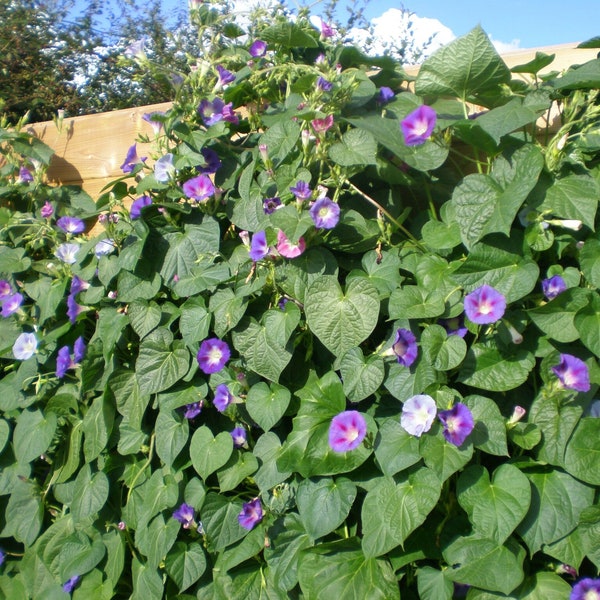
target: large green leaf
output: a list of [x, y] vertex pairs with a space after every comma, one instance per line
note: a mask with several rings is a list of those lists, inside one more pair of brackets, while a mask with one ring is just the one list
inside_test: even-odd
[[469, 248], [488, 234], [501, 233], [508, 236], [513, 222], [521, 206], [535, 185], [544, 163], [542, 153], [534, 145], [527, 145], [514, 152], [508, 159], [501, 156], [494, 161], [491, 175], [479, 174], [467, 175], [454, 190], [451, 202], [454, 209], [454, 218], [460, 227], [462, 242]]
[[89, 463], [98, 457], [107, 444], [113, 427], [115, 412], [114, 403], [105, 394], [95, 399], [85, 415], [82, 426], [82, 430], [84, 434], [84, 442], [83, 447], [85, 459]]
[[181, 527], [180, 523], [170, 515], [165, 519], [162, 514], [157, 514], [146, 527], [141, 527], [137, 529], [135, 538], [137, 547], [147, 558], [147, 563], [153, 567], [158, 567], [163, 562], [166, 555], [174, 544]]
[[299, 484], [296, 494], [296, 502], [301, 520], [306, 530], [313, 539], [321, 538], [341, 525], [348, 515], [356, 497], [357, 491], [355, 484], [347, 478], [341, 477], [334, 480], [333, 478], [305, 479]]
[[380, 388], [385, 376], [385, 371], [383, 359], [379, 356], [375, 354], [365, 358], [360, 348], [357, 347], [350, 350], [344, 354], [340, 363], [340, 369], [343, 385], [344, 392], [352, 402], [357, 402], [366, 398]]
[[566, 470], [575, 477], [587, 483], [595, 485], [600, 485], [600, 419], [593, 418], [584, 418], [580, 420], [567, 444], [564, 461]]
[[207, 566], [205, 554], [200, 544], [196, 543], [191, 543], [188, 545], [183, 542], [177, 542], [167, 556], [165, 563], [166, 570], [169, 575], [177, 585], [180, 592], [185, 591], [201, 577]]
[[401, 318], [412, 319], [420, 319], [438, 317], [444, 313], [445, 307], [444, 295], [437, 289], [427, 290], [415, 285], [410, 285], [396, 288], [392, 293], [389, 300], [389, 315], [391, 319], [397, 319]]
[[299, 26], [291, 22], [285, 22], [272, 25], [261, 31], [261, 39], [276, 46], [280, 45], [287, 48], [313, 48], [319, 46], [316, 37], [310, 34]]
[[38, 457], [47, 450], [53, 438], [57, 425], [57, 415], [51, 412], [43, 413], [39, 410], [24, 410], [18, 417], [13, 436], [15, 455], [18, 462], [27, 463]]
[[363, 531], [362, 548], [367, 557], [379, 556], [403, 544], [410, 533], [423, 523], [438, 501], [441, 490], [441, 481], [431, 469], [422, 467], [405, 476], [397, 485], [392, 477], [383, 477], [367, 494], [362, 505], [362, 519]]
[[600, 296], [596, 293], [592, 293], [589, 297], [589, 302], [576, 313], [574, 320], [574, 325], [579, 334], [581, 340], [585, 346], [600, 358]]
[[336, 281], [328, 277], [321, 277], [314, 281], [308, 291], [304, 306], [307, 322], [310, 328], [324, 345], [336, 356], [342, 356], [353, 347], [358, 345], [368, 337], [375, 327], [379, 313], [379, 296], [377, 290], [366, 278], [354, 278], [348, 283], [344, 293]]
[[194, 468], [205, 481], [209, 475], [227, 463], [233, 451], [233, 441], [231, 435], [226, 431], [221, 431], [216, 437], [207, 426], [202, 426], [194, 432], [190, 444], [190, 455]]
[[375, 455], [378, 461], [379, 467], [383, 474], [391, 476], [413, 465], [421, 459], [421, 455], [419, 451], [419, 439], [409, 434], [401, 427], [399, 419], [395, 418], [390, 418], [383, 422], [379, 428], [379, 432], [375, 440]]
[[426, 360], [437, 370], [446, 371], [458, 367], [465, 357], [467, 350], [467, 345], [463, 338], [457, 335], [448, 335], [443, 327], [439, 325], [432, 324], [424, 329], [421, 338], [421, 346]]
[[479, 395], [469, 395], [463, 399], [463, 403], [471, 410], [475, 424], [474, 428], [470, 435], [470, 439], [475, 447], [480, 449], [487, 453], [499, 456], [508, 456], [506, 422], [498, 407], [497, 403], [490, 399]]
[[264, 382], [259, 382], [250, 388], [247, 395], [246, 406], [249, 414], [264, 431], [271, 429], [281, 418], [284, 414], [290, 402], [291, 396], [290, 391], [286, 388], [276, 384], [268, 385]]
[[73, 498], [71, 505], [71, 511], [75, 521], [82, 521], [88, 517], [95, 515], [104, 505], [108, 499], [109, 489], [109, 481], [104, 472], [100, 471], [92, 474], [91, 470], [87, 464], [86, 467], [80, 470], [74, 483]]
[[504, 464], [495, 469], [491, 482], [488, 473], [484, 466], [474, 465], [466, 469], [460, 476], [457, 483], [457, 498], [459, 503], [467, 513], [475, 531], [481, 535], [495, 541], [499, 544], [503, 544], [525, 516], [529, 508], [531, 493], [529, 481], [525, 475], [515, 466], [508, 464]]
[[336, 163], [342, 166], [349, 166], [375, 164], [376, 160], [377, 144], [373, 136], [367, 131], [363, 129], [350, 129], [342, 136], [341, 141], [332, 145], [329, 149], [329, 157]]
[[278, 470], [277, 459], [281, 450], [281, 442], [277, 434], [271, 432], [267, 432], [258, 439], [254, 447], [253, 452], [260, 462], [260, 467], [253, 477], [260, 490], [264, 492], [274, 487], [288, 478], [293, 473]]
[[482, 97], [497, 91], [502, 84], [507, 84], [510, 80], [510, 71], [498, 54], [486, 33], [478, 26], [465, 35], [444, 46], [436, 52], [421, 65], [415, 86], [416, 93], [421, 96], [427, 95], [438, 96], [454, 96], [464, 101], [471, 100], [481, 103]]
[[425, 566], [417, 570], [417, 581], [419, 596], [419, 600], [451, 600], [453, 595], [454, 587], [452, 581], [445, 577], [444, 571], [440, 571], [430, 566]]
[[158, 415], [155, 426], [156, 438], [156, 451], [158, 456], [169, 466], [171, 466], [188, 441], [189, 435], [189, 427], [188, 420], [180, 414], [177, 414], [173, 411], [161, 411]]
[[242, 509], [242, 503], [238, 500], [233, 501], [218, 494], [210, 492], [206, 498], [202, 510], [202, 522], [206, 533], [208, 544], [208, 550], [218, 552], [242, 538], [248, 533], [239, 523], [237, 518]]
[[423, 458], [425, 463], [438, 477], [443, 482], [469, 462], [473, 454], [473, 445], [469, 438], [459, 447], [446, 441], [441, 434], [441, 425], [435, 421], [429, 433], [420, 438], [420, 453]]

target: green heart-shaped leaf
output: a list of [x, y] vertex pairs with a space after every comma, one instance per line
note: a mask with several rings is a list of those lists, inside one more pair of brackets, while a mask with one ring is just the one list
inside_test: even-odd
[[224, 465], [229, 459], [233, 451], [233, 440], [229, 432], [223, 431], [215, 437], [207, 426], [202, 426], [193, 434], [190, 444], [190, 455], [194, 468], [205, 481], [209, 475]]

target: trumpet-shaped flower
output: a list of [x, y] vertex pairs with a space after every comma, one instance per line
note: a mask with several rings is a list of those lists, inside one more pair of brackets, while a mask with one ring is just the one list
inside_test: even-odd
[[208, 100], [202, 100], [198, 108], [198, 111], [205, 125], [208, 127], [220, 121], [224, 120], [236, 124], [240, 121], [232, 108], [232, 103], [225, 104], [222, 99], [216, 98], [211, 102]]
[[258, 58], [262, 57], [266, 54], [267, 48], [267, 43], [259, 39], [253, 42], [250, 47], [249, 50], [250, 55], [254, 58]]
[[11, 284], [6, 280], [0, 280], [0, 298], [5, 298], [13, 293], [13, 290]]
[[395, 341], [392, 346], [392, 350], [397, 357], [398, 362], [404, 366], [409, 367], [413, 364], [417, 357], [418, 349], [415, 335], [410, 330], [403, 328], [397, 329]]
[[163, 126], [163, 122], [155, 117], [164, 117], [166, 113], [162, 111], [155, 111], [151, 113], [145, 113], [142, 115], [142, 119], [150, 124], [152, 128], [155, 135], [159, 134]]
[[501, 319], [504, 314], [506, 307], [506, 299], [502, 294], [489, 285], [485, 284], [465, 296], [464, 302], [464, 306], [467, 317], [474, 323], [479, 324], [488, 324], [493, 323]]
[[340, 213], [340, 209], [339, 205], [331, 200], [327, 197], [323, 197], [314, 202], [310, 209], [310, 215], [316, 227], [324, 229], [331, 229], [335, 227], [339, 221]]
[[235, 74], [221, 66], [217, 64], [216, 69], [218, 73], [218, 80], [219, 86], [223, 86], [228, 84], [234, 81], [236, 77]]
[[2, 306], [1, 313], [2, 317], [7, 317], [17, 312], [22, 304], [24, 299], [22, 295], [18, 293], [14, 293], [2, 299]]
[[182, 503], [178, 509], [173, 512], [172, 516], [178, 521], [182, 524], [184, 529], [189, 529], [195, 522], [194, 518], [195, 516], [195, 508], [185, 503]]
[[316, 86], [317, 90], [327, 92], [332, 90], [333, 84], [321, 76], [319, 76], [317, 80]]
[[391, 88], [384, 86], [382, 86], [379, 90], [377, 95], [376, 100], [379, 105], [384, 105], [388, 103], [395, 98], [395, 94]]
[[458, 447], [460, 447], [474, 428], [474, 420], [470, 409], [465, 405], [461, 403], [457, 403], [451, 409], [439, 412], [438, 417], [443, 426], [443, 435], [448, 442]]
[[54, 212], [54, 209], [52, 205], [49, 201], [46, 201], [40, 210], [40, 213], [43, 218], [51, 218]]
[[464, 325], [464, 319], [461, 314], [461, 316], [445, 319], [440, 319], [439, 324], [443, 326], [446, 331], [447, 335], [456, 335], [460, 337], [464, 338], [468, 330]]
[[57, 220], [56, 225], [66, 233], [72, 234], [81, 233], [85, 230], [85, 225], [82, 220], [75, 217], [67, 216], [63, 216]]
[[230, 433], [232, 437], [234, 444], [235, 448], [242, 448], [246, 443], [247, 439], [247, 435], [246, 430], [242, 427], [235, 427]]
[[569, 600], [600, 600], [600, 579], [584, 578], [575, 584], [572, 589]]
[[185, 405], [184, 409], [184, 417], [188, 419], [193, 419], [201, 413], [203, 405], [202, 401], [195, 402]]
[[410, 434], [419, 437], [430, 429], [437, 412], [437, 408], [434, 400], [430, 395], [420, 394], [412, 397], [404, 402], [400, 421], [402, 428]]
[[18, 179], [19, 183], [29, 183], [33, 181], [34, 180], [33, 176], [31, 172], [27, 167], [21, 166], [19, 170], [19, 175]]
[[183, 190], [187, 197], [201, 203], [214, 195], [215, 189], [211, 180], [206, 174], [202, 174], [187, 181], [183, 185]]
[[238, 521], [241, 526], [248, 530], [254, 529], [252, 528], [261, 521], [263, 517], [263, 512], [260, 499], [256, 498], [249, 503], [244, 503], [241, 511], [238, 516]]
[[75, 363], [79, 364], [83, 359], [85, 355], [86, 349], [85, 341], [83, 337], [79, 336], [74, 344], [74, 359]]
[[141, 217], [141, 213], [143, 208], [152, 204], [152, 197], [145, 195], [136, 199], [132, 204], [130, 210], [130, 215], [131, 219], [137, 219]]
[[66, 345], [60, 348], [58, 352], [56, 364], [56, 377], [62, 379], [65, 375], [67, 370], [76, 368], [84, 357], [86, 349], [85, 343], [83, 337], [80, 336], [75, 342], [73, 355], [71, 355], [70, 347]]
[[206, 174], [215, 174], [222, 165], [221, 161], [216, 151], [210, 148], [206, 147], [201, 149], [201, 153], [205, 161], [205, 165], [197, 167], [198, 172]]
[[310, 122], [314, 130], [317, 134], [325, 133], [332, 127], [334, 122], [334, 118], [332, 114], [324, 118], [320, 119], [315, 119]]
[[300, 256], [306, 248], [304, 237], [300, 237], [297, 244], [292, 243], [287, 237], [283, 231], [279, 229], [277, 236], [278, 243], [277, 244], [277, 250], [281, 256], [288, 258], [294, 258]]
[[74, 264], [77, 260], [76, 255], [80, 248], [80, 244], [70, 243], [64, 243], [59, 246], [55, 252], [55, 255], [58, 259], [67, 264]]
[[34, 333], [22, 333], [17, 338], [13, 345], [12, 350], [14, 357], [19, 360], [26, 360], [32, 357], [35, 353], [37, 349], [37, 339]]
[[157, 181], [161, 183], [168, 183], [172, 179], [173, 179], [176, 173], [176, 169], [174, 165], [174, 157], [172, 153], [167, 153], [157, 160], [154, 166], [154, 174]]
[[67, 298], [67, 314], [69, 321], [73, 324], [76, 322], [78, 315], [86, 311], [85, 307], [77, 303], [75, 294], [69, 294]]
[[232, 403], [234, 398], [226, 384], [219, 384], [215, 390], [215, 395], [213, 401], [214, 406], [220, 412], [224, 412], [228, 406]]
[[264, 258], [269, 255], [270, 249], [266, 237], [266, 231], [257, 231], [252, 237], [250, 244], [249, 255], [252, 260], [256, 262]]
[[62, 588], [64, 592], [69, 594], [72, 593], [79, 583], [81, 579], [81, 575], [75, 575], [68, 579], [69, 580], [63, 584]]
[[401, 129], [404, 136], [404, 141], [407, 146], [414, 146], [423, 144], [431, 135], [436, 124], [436, 114], [435, 110], [428, 106], [422, 105], [410, 113], [406, 118], [401, 121]]
[[79, 293], [80, 291], [85, 290], [89, 288], [89, 283], [84, 281], [76, 275], [74, 275], [71, 281], [70, 290], [70, 294], [75, 295]]
[[290, 191], [293, 193], [297, 200], [306, 200], [310, 198], [312, 194], [312, 191], [307, 183], [299, 179], [295, 186], [290, 187]]
[[361, 444], [365, 437], [367, 432], [367, 426], [363, 415], [356, 411], [352, 410], [340, 413], [332, 419], [329, 430], [329, 444], [334, 452], [344, 452], [354, 450]]
[[230, 350], [228, 344], [224, 341], [217, 338], [210, 338], [202, 342], [197, 355], [197, 361], [201, 370], [207, 374], [218, 372], [225, 366], [230, 357]]
[[124, 161], [120, 168], [125, 173], [131, 173], [137, 165], [142, 163], [146, 161], [147, 157], [138, 157], [137, 150], [135, 142], [128, 150]]
[[114, 240], [109, 238], [104, 239], [99, 241], [96, 245], [94, 249], [94, 253], [97, 259], [103, 256], [109, 255], [114, 252], [116, 248]]
[[553, 373], [557, 376], [561, 383], [565, 388], [572, 389], [577, 391], [586, 392], [590, 390], [590, 384], [589, 371], [585, 362], [575, 356], [568, 354], [560, 354], [560, 363], [552, 368]]
[[266, 198], [263, 202], [263, 209], [265, 214], [271, 214], [278, 209], [282, 207], [282, 203], [280, 197], [274, 197], [270, 198]]
[[551, 300], [557, 297], [560, 293], [564, 292], [567, 288], [566, 282], [564, 280], [560, 275], [555, 275], [542, 281], [542, 290], [547, 299]]

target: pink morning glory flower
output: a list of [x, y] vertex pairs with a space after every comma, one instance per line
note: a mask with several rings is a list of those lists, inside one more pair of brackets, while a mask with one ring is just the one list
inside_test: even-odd
[[423, 144], [431, 135], [436, 123], [436, 115], [435, 110], [428, 106], [422, 105], [409, 114], [401, 122], [401, 129], [404, 136], [406, 146], [414, 146]]
[[134, 143], [128, 150], [124, 161], [120, 168], [125, 173], [131, 173], [138, 164], [145, 162], [147, 157], [139, 157], [137, 153], [136, 144]]
[[191, 506], [183, 502], [180, 507], [172, 513], [173, 518], [174, 518], [182, 524], [184, 529], [188, 529], [195, 524], [194, 518], [195, 516], [195, 509]]
[[63, 243], [56, 249], [55, 256], [63, 262], [67, 264], [74, 264], [77, 260], [76, 255], [80, 248], [80, 244], [68, 243]]
[[557, 376], [561, 383], [565, 388], [572, 389], [577, 391], [586, 392], [590, 390], [590, 384], [589, 371], [587, 365], [581, 359], [569, 354], [560, 354], [560, 363], [552, 368], [553, 373]]
[[404, 402], [400, 421], [402, 428], [410, 434], [419, 437], [430, 429], [437, 412], [437, 408], [434, 400], [430, 395], [420, 394], [412, 397]]
[[218, 372], [225, 366], [230, 357], [230, 350], [228, 344], [224, 341], [217, 338], [210, 338], [202, 342], [197, 355], [197, 361], [201, 370], [207, 374]]
[[184, 409], [184, 417], [187, 419], [193, 419], [201, 413], [203, 405], [202, 401], [195, 402], [185, 405]]
[[75, 217], [67, 216], [63, 216], [57, 220], [56, 225], [66, 233], [72, 234], [81, 233], [84, 231], [85, 227], [84, 223], [82, 220]]
[[457, 403], [451, 409], [439, 412], [438, 417], [443, 426], [443, 435], [448, 442], [458, 447], [460, 447], [468, 436], [472, 431], [474, 427], [474, 420], [470, 409], [465, 405], [461, 403]]
[[312, 194], [312, 191], [307, 183], [301, 180], [299, 180], [296, 185], [289, 188], [292, 193], [293, 193], [297, 200], [306, 200], [310, 198]]
[[339, 221], [340, 213], [340, 208], [338, 204], [326, 197], [323, 197], [314, 202], [310, 209], [310, 215], [316, 227], [324, 229], [331, 229], [335, 227]]
[[255, 233], [252, 237], [250, 244], [249, 256], [255, 262], [264, 258], [269, 254], [270, 249], [267, 242], [266, 236], [266, 232], [261, 230]]
[[334, 121], [333, 115], [329, 115], [322, 119], [315, 119], [310, 122], [316, 134], [318, 134], [327, 132], [333, 125]]
[[247, 435], [246, 430], [242, 427], [235, 427], [230, 433], [232, 437], [234, 444], [235, 448], [242, 448], [246, 443], [247, 439]]
[[332, 419], [329, 430], [329, 444], [333, 451], [338, 452], [344, 452], [354, 450], [361, 444], [365, 437], [367, 432], [367, 426], [363, 415], [356, 411], [353, 410], [341, 412]]
[[167, 183], [174, 178], [176, 171], [175, 167], [173, 163], [174, 157], [172, 153], [167, 153], [156, 161], [154, 168], [155, 179], [161, 183]]
[[569, 600], [600, 600], [600, 579], [584, 578], [575, 584], [572, 589]]
[[553, 275], [555, 276], [542, 280], [542, 290], [547, 299], [551, 300], [557, 297], [560, 293], [564, 292], [568, 288], [563, 278], [559, 275]]
[[392, 350], [397, 357], [398, 362], [404, 366], [409, 367], [413, 364], [417, 357], [418, 349], [415, 335], [410, 330], [403, 328], [397, 329], [395, 341], [392, 346]]
[[238, 521], [241, 526], [248, 530], [254, 529], [252, 528], [261, 521], [263, 517], [263, 510], [259, 499], [257, 498], [248, 503], [244, 503], [241, 511], [238, 516]]
[[5, 318], [17, 312], [22, 304], [24, 299], [22, 295], [18, 293], [15, 293], [8, 296], [5, 296], [2, 300], [2, 304], [1, 315]]
[[53, 216], [54, 210], [52, 204], [51, 205], [49, 201], [46, 201], [42, 207], [40, 211], [41, 216], [44, 218], [49, 218]]
[[71, 577], [70, 577], [68, 581], [63, 584], [62, 588], [64, 592], [68, 594], [72, 593], [75, 588], [76, 588], [80, 581], [81, 577], [80, 575], [75, 575]]
[[300, 256], [306, 248], [304, 237], [300, 237], [297, 244], [293, 244], [287, 237], [283, 231], [279, 229], [277, 236], [278, 243], [277, 244], [277, 250], [281, 256], [288, 258], [294, 258]]
[[202, 174], [183, 183], [183, 190], [187, 197], [201, 203], [206, 200], [214, 194], [215, 190], [213, 183], [207, 175]]
[[17, 338], [13, 345], [12, 350], [14, 357], [19, 360], [26, 360], [32, 357], [36, 353], [38, 343], [34, 333], [22, 333]]
[[141, 217], [141, 213], [143, 208], [152, 204], [152, 199], [150, 196], [144, 195], [134, 201], [131, 206], [130, 211], [130, 215], [131, 219], [137, 219]]
[[229, 405], [233, 402], [234, 398], [226, 384], [220, 384], [216, 387], [213, 402], [216, 409], [220, 412], [224, 412]]
[[254, 58], [258, 58], [263, 57], [266, 53], [267, 47], [267, 43], [259, 39], [253, 42], [250, 47], [249, 50], [250, 55]]
[[465, 296], [464, 303], [464, 308], [467, 316], [473, 323], [480, 324], [488, 324], [493, 323], [501, 319], [504, 314], [506, 307], [506, 299], [502, 294], [489, 285], [485, 284]]

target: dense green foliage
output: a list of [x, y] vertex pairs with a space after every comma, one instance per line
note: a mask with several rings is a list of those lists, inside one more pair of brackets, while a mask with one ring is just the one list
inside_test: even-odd
[[[203, 3], [193, 11], [194, 24], [210, 50], [180, 84], [174, 108], [153, 118], [161, 124], [151, 158], [127, 157], [124, 174], [95, 203], [77, 188], [50, 188], [42, 182], [52, 151], [20, 132], [0, 131], [8, 161], [0, 170], [0, 268], [7, 294], [23, 296], [14, 312], [4, 299], [1, 322], [0, 463], [1, 597], [63, 599], [71, 587], [73, 598], [361, 599], [448, 600], [466, 592], [468, 600], [501, 598], [563, 600], [569, 596], [574, 573], [594, 577], [600, 567], [600, 422], [593, 399], [600, 380], [600, 240], [598, 236], [600, 59], [559, 74], [535, 76], [553, 58], [542, 54], [511, 73], [479, 27], [428, 58], [412, 84], [395, 60], [373, 60], [317, 32], [302, 15], [294, 23], [282, 16], [256, 24], [252, 38]], [[428, 395], [439, 417], [417, 434], [403, 421], [414, 396]], [[352, 450], [336, 451], [329, 432], [349, 412], [365, 427]], [[417, 144], [408, 145], [407, 126], [425, 101], [438, 115], [432, 136], [416, 125]], [[483, 318], [464, 309], [483, 286], [490, 286], [502, 308], [482, 307]], [[458, 441], [443, 420], [458, 406], [475, 421]], [[100, 215], [106, 231], [93, 240], [76, 231], [78, 218], [90, 223]], [[557, 103], [562, 109], [562, 127], [555, 133], [536, 123]], [[551, 299], [546, 280], [560, 275], [560, 292]], [[578, 374], [561, 372], [559, 365], [574, 358]], [[444, 320], [464, 320], [463, 337]], [[243, 428], [246, 440], [235, 444], [233, 428]], [[257, 38], [267, 43], [266, 52], [249, 48]], [[416, 361], [407, 360], [407, 346], [417, 350]], [[19, 168], [34, 170], [32, 182]], [[515, 72], [532, 74], [527, 84]]]

